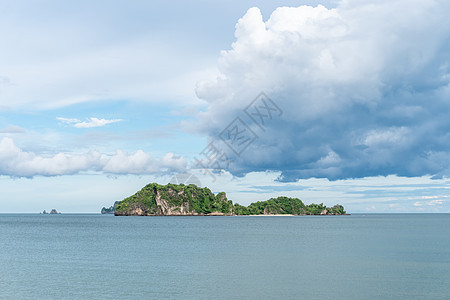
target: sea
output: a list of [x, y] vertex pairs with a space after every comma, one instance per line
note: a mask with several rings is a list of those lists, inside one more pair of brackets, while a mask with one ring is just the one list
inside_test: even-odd
[[346, 216], [227, 216], [115, 217], [111, 215], [83, 214], [42, 215], [36, 214], [0, 214], [0, 299], [450, 299], [450, 214], [354, 214]]

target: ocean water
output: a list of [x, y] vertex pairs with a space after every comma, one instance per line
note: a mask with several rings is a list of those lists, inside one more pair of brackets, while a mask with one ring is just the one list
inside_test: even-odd
[[28, 215], [4, 214], [0, 216], [0, 299], [450, 299], [450, 214], [356, 214], [349, 216], [229, 217], [116, 217], [108, 215]]

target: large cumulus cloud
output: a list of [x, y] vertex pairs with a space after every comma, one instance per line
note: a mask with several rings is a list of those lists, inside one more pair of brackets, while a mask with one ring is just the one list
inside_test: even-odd
[[[197, 95], [209, 103], [208, 109], [199, 115], [199, 130], [214, 140], [220, 141], [218, 134], [237, 116], [242, 116], [259, 137], [238, 157], [225, 147], [234, 160], [229, 169], [235, 174], [244, 174], [250, 171], [281, 170], [283, 180], [314, 177], [324, 177], [335, 179], [395, 174], [405, 176], [450, 175], [450, 39], [450, 23], [446, 13], [450, 10], [449, 1], [408, 0], [370, 1], [345, 0], [334, 9], [328, 9], [322, 6], [279, 7], [265, 23], [258, 8], [251, 8], [236, 24], [236, 39], [230, 50], [221, 52], [219, 63], [220, 76], [198, 83]], [[265, 91], [284, 112], [281, 117], [272, 119], [264, 132], [241, 112], [260, 91]]]

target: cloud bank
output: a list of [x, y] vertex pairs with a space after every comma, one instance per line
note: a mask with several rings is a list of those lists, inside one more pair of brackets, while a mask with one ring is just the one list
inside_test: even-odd
[[[447, 16], [450, 6], [448, 1], [417, 1], [395, 0], [374, 2], [347, 0], [341, 2], [334, 10], [321, 6], [279, 7], [265, 23], [258, 8], [252, 8], [237, 22], [234, 42], [231, 49], [221, 53], [219, 64], [220, 76], [198, 83], [196, 91], [198, 96], [209, 103], [208, 110], [199, 114], [198, 130], [216, 141], [220, 141], [219, 133], [237, 116], [242, 117], [258, 137], [238, 158], [227, 146], [223, 148], [234, 160], [228, 169], [234, 174], [241, 175], [253, 171], [282, 170], [281, 180], [295, 180], [300, 178], [323, 177], [331, 179], [341, 179], [383, 175], [416, 176], [431, 175], [437, 177], [450, 175], [450, 22]], [[243, 113], [244, 109], [263, 90], [285, 113], [279, 118], [274, 118], [263, 131]]]
[[99, 172], [118, 175], [133, 174], [141, 175], [146, 174], [157, 174], [171, 172], [183, 172], [186, 166], [186, 162], [184, 158], [177, 156], [172, 153], [167, 153], [161, 160], [156, 160], [147, 153], [140, 150], [133, 154], [129, 154], [118, 149], [114, 155], [108, 155], [97, 152], [92, 152], [82, 155], [73, 155], [65, 153], [59, 153], [55, 155], [49, 156], [38, 155], [32, 152], [27, 152], [17, 147], [11, 138], [3, 138], [0, 142], [0, 175], [16, 177], [31, 177], [40, 175], [45, 176], [71, 175], [83, 172]]

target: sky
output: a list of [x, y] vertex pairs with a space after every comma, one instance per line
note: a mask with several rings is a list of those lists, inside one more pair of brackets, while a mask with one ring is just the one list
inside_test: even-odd
[[254, 1], [60, 1], [50, 0], [0, 1], [0, 213], [34, 213], [54, 208], [67, 213], [93, 213], [134, 193], [148, 183], [195, 182], [216, 192], [226, 191], [229, 199], [244, 205], [282, 195], [300, 198], [306, 203], [342, 204], [350, 213], [450, 212], [450, 22], [446, 14], [450, 9], [449, 1], [430, 0]]

